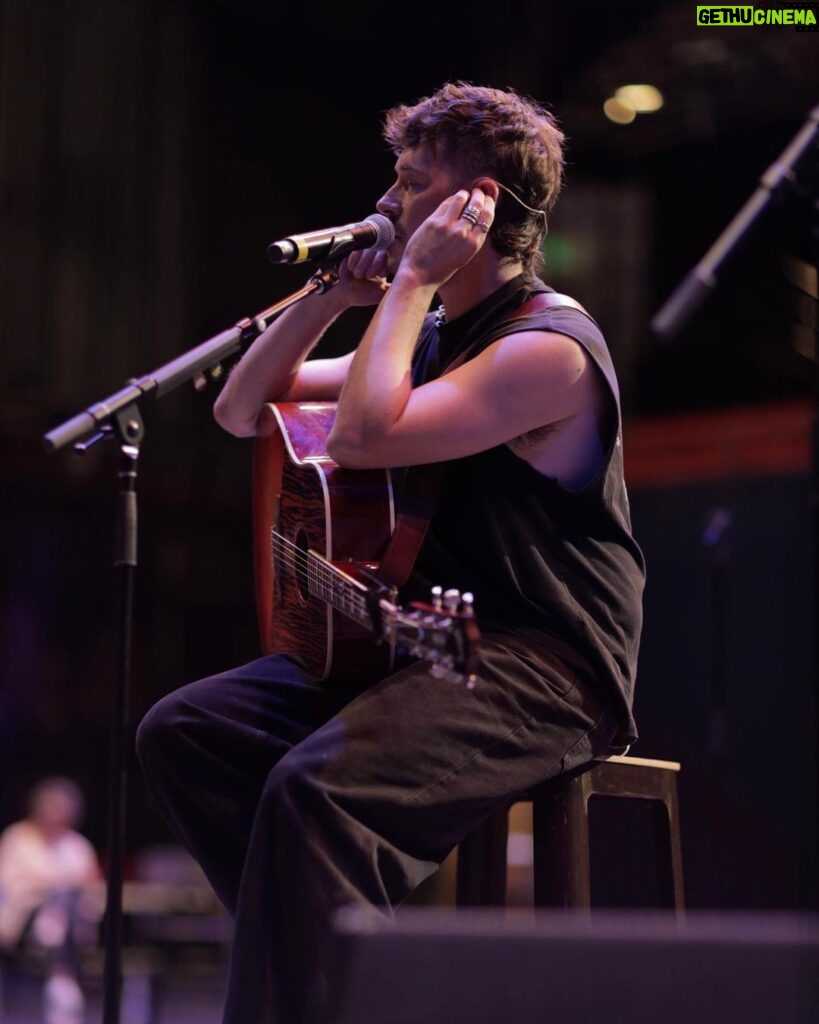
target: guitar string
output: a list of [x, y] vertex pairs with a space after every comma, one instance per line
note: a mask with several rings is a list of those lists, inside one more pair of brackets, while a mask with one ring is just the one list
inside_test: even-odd
[[[300, 547], [280, 533], [273, 531], [272, 537], [280, 552], [284, 546], [292, 549], [294, 553], [294, 566], [299, 556], [301, 556], [301, 562], [296, 569], [300, 569], [304, 578], [310, 578], [310, 552]], [[322, 562], [320, 556], [314, 556], [313, 564], [318, 573], [323, 573], [324, 579], [328, 583], [338, 581], [339, 577], [333, 570]], [[341, 580], [346, 584], [352, 586], [347, 580]]]
[[[332, 589], [332, 584], [338, 581], [338, 576], [314, 556], [313, 565], [316, 571], [313, 575], [310, 571], [310, 552], [305, 550], [276, 530], [272, 530], [271, 534], [275, 554], [286, 554], [289, 547], [293, 553], [293, 570], [296, 577], [306, 582], [308, 592], [312, 576], [318, 577], [322, 572], [328, 588]], [[353, 600], [358, 614], [370, 620], [370, 611], [364, 595], [353, 589], [353, 585], [346, 580], [342, 580], [349, 588], [347, 592]], [[418, 629], [419, 623], [413, 616], [405, 612], [399, 607], [393, 606], [391, 618], [396, 625]], [[342, 611], [352, 615], [351, 609], [344, 607], [344, 598], [342, 594]]]
[[[309, 553], [276, 531], [272, 531], [272, 536], [275, 548], [281, 553], [282, 549], [288, 547], [294, 550], [294, 574], [308, 585], [308, 591], [311, 580], [311, 574], [307, 566], [309, 558]], [[348, 593], [355, 603], [357, 611], [369, 621], [370, 613], [364, 595], [353, 589], [349, 583], [350, 589]], [[418, 623], [413, 617], [395, 606], [392, 617], [398, 625], [409, 626], [417, 629]], [[332, 582], [338, 580], [330, 570], [319, 561], [313, 561], [316, 568], [324, 573], [325, 580]], [[300, 557], [301, 567], [296, 564]]]
[[338, 589], [338, 579], [316, 566], [317, 572], [312, 572], [302, 552], [297, 552], [296, 559], [301, 555], [300, 564], [294, 562], [290, 567], [291, 573], [299, 583], [307, 584], [308, 590], [317, 589], [316, 596], [324, 596], [331, 604], [336, 598], [346, 605], [353, 604], [357, 607], [365, 608], [365, 598], [350, 586], [343, 590]]
[[[332, 591], [333, 585], [339, 581], [338, 577], [316, 557], [312, 563], [315, 568], [315, 572], [311, 572], [310, 553], [274, 530], [272, 536], [274, 543], [274, 553], [285, 554], [287, 548], [293, 549], [293, 570], [296, 577], [309, 585], [314, 578]], [[341, 580], [349, 588], [348, 593], [353, 600], [358, 602], [362, 611], [366, 611], [366, 600], [363, 594], [358, 593], [347, 580]]]
[[[338, 581], [338, 577], [318, 559], [314, 559], [313, 564], [317, 571], [312, 575], [309, 566], [309, 557], [310, 553], [282, 534], [274, 530], [270, 532], [274, 543], [274, 553], [286, 554], [286, 549], [293, 549], [293, 565], [294, 575], [309, 586], [312, 576], [320, 577], [323, 573], [323, 581], [327, 587], [332, 587], [333, 583]], [[365, 596], [354, 589], [348, 581], [342, 580], [350, 588], [348, 592], [357, 603], [362, 613], [369, 616], [369, 610], [367, 606]], [[415, 624], [413, 619], [396, 607], [394, 611], [397, 621], [406, 624]]]

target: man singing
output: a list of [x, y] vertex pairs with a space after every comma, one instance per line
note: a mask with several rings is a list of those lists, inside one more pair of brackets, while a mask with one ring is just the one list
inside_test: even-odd
[[[139, 729], [138, 750], [149, 784], [170, 826], [197, 859], [236, 922], [224, 1024], [283, 1024], [306, 1019], [320, 1002], [332, 911], [351, 902], [391, 911], [439, 865], [466, 834], [520, 791], [635, 741], [631, 710], [642, 618], [643, 558], [632, 535], [623, 473], [618, 386], [611, 358], [595, 320], [540, 280], [542, 241], [562, 181], [563, 135], [545, 107], [512, 91], [449, 82], [428, 98], [388, 111], [383, 133], [395, 156], [395, 179], [376, 206], [396, 227], [389, 249], [352, 252], [340, 266], [340, 283], [289, 308], [257, 339], [231, 373], [214, 409], [219, 424], [238, 437], [253, 437], [266, 402], [338, 401], [327, 453], [349, 469], [440, 466], [434, 513], [401, 599], [423, 595], [431, 582], [472, 592], [483, 638], [474, 689], [436, 680], [425, 662], [405, 657], [397, 671], [366, 686], [310, 678], [297, 651], [282, 651], [172, 692], [151, 709]], [[355, 352], [335, 359], [308, 358], [328, 326], [347, 309], [369, 305], [376, 310]]]

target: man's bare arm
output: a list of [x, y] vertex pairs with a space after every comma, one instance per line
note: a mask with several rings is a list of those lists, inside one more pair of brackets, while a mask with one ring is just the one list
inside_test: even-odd
[[386, 254], [382, 249], [353, 253], [355, 270], [351, 272], [346, 259], [339, 267], [340, 282], [327, 292], [308, 296], [285, 311], [258, 338], [234, 368], [215, 404], [214, 415], [221, 426], [234, 435], [242, 437], [255, 435], [258, 418], [265, 404], [271, 401], [338, 400], [352, 359], [352, 353], [335, 359], [308, 360], [307, 358], [327, 329], [339, 315], [352, 307], [377, 305], [389, 287], [383, 275], [386, 265]]
[[[335, 461], [352, 469], [411, 465], [459, 458], [508, 442], [548, 424], [565, 424], [575, 416], [592, 413], [599, 406], [599, 385], [591, 359], [576, 341], [558, 333], [524, 331], [499, 339], [478, 356], [445, 375], [411, 390], [397, 417], [391, 421], [368, 416], [354, 425], [345, 417], [339, 426], [339, 418], [328, 440], [328, 452]], [[343, 394], [339, 407], [347, 402]]]
[[313, 365], [304, 362], [327, 329], [347, 306], [343, 295], [338, 297], [331, 291], [324, 295], [310, 296], [284, 312], [263, 332], [233, 369], [214, 405], [214, 415], [218, 423], [227, 431], [239, 437], [253, 436], [256, 432], [257, 419], [265, 403], [275, 400], [310, 398], [336, 399], [339, 395], [351, 357], [314, 361]]
[[[413, 389], [410, 370], [415, 339], [437, 288], [445, 285], [460, 267], [469, 275], [472, 261], [486, 238], [459, 214], [467, 201], [481, 201], [485, 216], [494, 212], [494, 197], [476, 188], [460, 191], [442, 202], [410, 239], [389, 292], [379, 307], [356, 352], [340, 396], [337, 416], [328, 441], [328, 453], [337, 463], [350, 468], [395, 467], [459, 458], [505, 443], [548, 424], [564, 424], [578, 416], [594, 416], [599, 400], [595, 371], [582, 346], [567, 336], [543, 331], [518, 332], [499, 339], [474, 358], [437, 379]], [[503, 278], [490, 263], [493, 280]], [[446, 285], [457, 298], [456, 288]]]

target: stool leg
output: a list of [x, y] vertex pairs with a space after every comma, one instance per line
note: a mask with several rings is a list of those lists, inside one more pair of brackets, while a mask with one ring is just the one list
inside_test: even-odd
[[588, 817], [589, 790], [585, 774], [553, 783], [533, 795], [534, 897], [536, 907], [554, 907], [589, 909], [591, 905], [590, 861]]
[[506, 901], [507, 848], [508, 834], [508, 810], [504, 809], [483, 822], [459, 844], [457, 855], [456, 906], [504, 906]]
[[676, 794], [672, 786], [668, 786], [663, 800], [654, 801], [653, 808], [655, 845], [657, 861], [658, 880], [669, 904], [675, 908], [678, 915], [682, 915], [685, 906], [680, 833]]

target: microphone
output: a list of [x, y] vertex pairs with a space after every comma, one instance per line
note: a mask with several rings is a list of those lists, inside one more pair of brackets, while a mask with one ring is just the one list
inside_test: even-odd
[[266, 252], [272, 263], [299, 263], [309, 261], [339, 260], [351, 252], [368, 248], [387, 249], [395, 239], [395, 227], [387, 216], [376, 213], [368, 217], [364, 221], [293, 236], [271, 243]]

